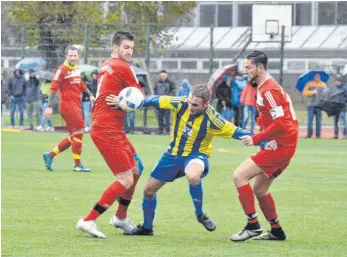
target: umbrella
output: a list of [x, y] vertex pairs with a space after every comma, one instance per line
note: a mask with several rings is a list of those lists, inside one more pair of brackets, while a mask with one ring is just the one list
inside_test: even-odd
[[207, 86], [211, 91], [215, 91], [217, 87], [221, 84], [224, 79], [225, 75], [226, 75], [228, 70], [236, 67], [238, 65], [234, 64], [230, 64], [217, 69], [212, 75], [209, 80], [207, 84]]
[[327, 83], [329, 79], [329, 75], [323, 70], [311, 70], [301, 75], [298, 80], [296, 86], [296, 88], [301, 94], [307, 83], [314, 80], [314, 77], [315, 73], [319, 73], [320, 75], [321, 81]]
[[15, 65], [15, 68], [23, 71], [34, 70], [38, 70], [36, 69], [42, 68], [46, 65], [46, 61], [40, 57], [25, 57]]
[[346, 103], [345, 102], [345, 92], [343, 91], [339, 91], [333, 90], [336, 88], [325, 88], [316, 96], [319, 98], [319, 102], [318, 107], [320, 108], [327, 113], [329, 117], [332, 116], [339, 115], [341, 111], [344, 107]]
[[93, 72], [97, 72], [99, 71], [99, 67], [93, 66], [94, 65], [82, 64], [84, 65], [79, 65], [79, 69], [82, 74], [82, 72], [88, 77], [89, 75], [90, 77]]
[[52, 81], [53, 77], [54, 74], [52, 72], [45, 70], [36, 70], [34, 73], [36, 77], [40, 78], [39, 79]]

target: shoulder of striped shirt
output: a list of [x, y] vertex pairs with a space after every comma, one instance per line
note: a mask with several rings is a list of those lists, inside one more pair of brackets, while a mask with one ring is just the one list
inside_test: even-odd
[[206, 109], [206, 113], [211, 123], [216, 126], [216, 127], [221, 129], [224, 125], [224, 121], [219, 118], [220, 117], [217, 112], [216, 112], [212, 106], [210, 106]]

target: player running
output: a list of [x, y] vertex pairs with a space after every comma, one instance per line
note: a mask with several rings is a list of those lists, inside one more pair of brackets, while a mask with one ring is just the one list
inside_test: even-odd
[[[111, 225], [121, 228], [126, 232], [132, 231], [133, 227], [127, 217], [127, 210], [133, 196], [137, 182], [143, 169], [143, 165], [141, 160], [123, 130], [124, 124], [125, 112], [118, 108], [118, 95], [122, 89], [129, 86], [133, 86], [142, 89], [129, 63], [134, 47], [134, 38], [132, 34], [128, 32], [119, 31], [113, 36], [112, 43], [112, 57], [102, 64], [99, 75], [99, 80], [97, 92], [97, 97], [92, 114], [92, 119], [91, 138], [103, 157], [116, 179], [104, 192], [99, 200], [91, 210], [88, 215], [78, 221], [76, 228], [88, 233], [99, 238], [105, 238], [104, 234], [98, 230], [95, 221], [104, 212], [118, 199], [119, 203], [117, 212], [112, 216], [110, 221]], [[112, 104], [108, 105], [107, 100], [111, 94], [115, 94], [109, 99], [113, 100]], [[137, 160], [138, 168], [134, 165]]]
[[[174, 114], [170, 147], [167, 152], [164, 153], [151, 173], [150, 177], [145, 186], [142, 206], [143, 208], [144, 223], [133, 230], [129, 235], [153, 235], [153, 224], [157, 202], [156, 194], [162, 186], [179, 178], [185, 176], [189, 183], [189, 191], [194, 204], [197, 221], [203, 225], [207, 231], [212, 231], [216, 229], [216, 223], [203, 212], [203, 191], [201, 179], [205, 177], [209, 171], [209, 163], [208, 159], [212, 152], [212, 148], [211, 141], [214, 136], [226, 138], [231, 138], [238, 139], [242, 136], [247, 135], [251, 135], [251, 133], [240, 128], [225, 120], [209, 105], [211, 94], [208, 88], [204, 84], [193, 87], [191, 95], [187, 98], [172, 97], [166, 96], [154, 96], [146, 97], [144, 106], [153, 106], [159, 109], [170, 109]], [[275, 146], [275, 142], [271, 142], [265, 147], [268, 149]], [[266, 144], [265, 142], [259, 144], [264, 148]]]
[[72, 149], [75, 165], [73, 170], [79, 172], [90, 172], [90, 169], [85, 167], [81, 164], [82, 141], [84, 130], [84, 122], [82, 114], [81, 98], [82, 92], [88, 94], [92, 103], [96, 100], [82, 80], [80, 72], [77, 64], [79, 57], [79, 52], [77, 48], [73, 46], [68, 46], [65, 51], [66, 57], [64, 64], [59, 67], [54, 75], [51, 85], [50, 93], [48, 101], [48, 106], [45, 111], [45, 116], [49, 118], [52, 115], [53, 111], [52, 107], [54, 98], [58, 90], [60, 90], [60, 97], [59, 104], [60, 113], [66, 124], [69, 136], [61, 141], [58, 145], [54, 147], [52, 151], [44, 153], [43, 156], [45, 164], [48, 170], [53, 170], [52, 166], [53, 158], [60, 153], [72, 146]]
[[[245, 73], [248, 77], [250, 82], [254, 82], [258, 85], [257, 90], [257, 106], [259, 113], [258, 123], [263, 129], [263, 131], [253, 136], [245, 136], [241, 138], [245, 145], [250, 146], [265, 140], [275, 140], [277, 143], [277, 150], [271, 152], [265, 149], [262, 149], [239, 166], [233, 174], [233, 179], [239, 195], [239, 199], [244, 211], [248, 218], [248, 222], [244, 229], [231, 237], [231, 241], [244, 241], [253, 237], [258, 240], [285, 240], [286, 236], [280, 225], [273, 197], [269, 191], [270, 186], [276, 177], [280, 175], [289, 164], [296, 150], [298, 135], [298, 124], [293, 106], [289, 95], [285, 93], [283, 89], [267, 72], [268, 57], [262, 52], [258, 51], [254, 51], [247, 55], [244, 64]], [[254, 200], [254, 193], [257, 198], [261, 209], [267, 221], [270, 222], [271, 230], [261, 235], [262, 229], [259, 223], [257, 217]], [[255, 178], [253, 190], [249, 182], [252, 178]]]

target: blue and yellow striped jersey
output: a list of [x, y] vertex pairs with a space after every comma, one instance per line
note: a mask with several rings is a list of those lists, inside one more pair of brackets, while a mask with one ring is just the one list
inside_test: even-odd
[[171, 155], [187, 156], [193, 153], [203, 153], [211, 157], [212, 150], [212, 146], [211, 142], [213, 137], [216, 136], [226, 138], [231, 138], [234, 134], [237, 128], [235, 125], [227, 121], [209, 105], [205, 112], [198, 115], [191, 115], [188, 107], [188, 103], [186, 98], [166, 96], [161, 96], [156, 98], [157, 100], [152, 105], [161, 109], [169, 109], [174, 113], [170, 147], [168, 151]]

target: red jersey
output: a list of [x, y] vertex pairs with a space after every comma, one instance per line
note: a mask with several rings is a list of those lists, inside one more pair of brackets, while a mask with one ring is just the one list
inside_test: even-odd
[[60, 110], [69, 109], [77, 109], [82, 110], [81, 103], [81, 99], [82, 95], [81, 92], [84, 92], [87, 88], [82, 79], [79, 69], [71, 70], [63, 64], [58, 68], [53, 77], [50, 90], [51, 93], [55, 93], [60, 89]]
[[277, 82], [272, 78], [268, 78], [264, 83], [257, 88], [257, 98], [256, 102], [259, 113], [258, 124], [263, 127], [263, 131], [258, 134], [253, 136], [253, 141], [255, 145], [264, 140], [275, 140], [279, 146], [295, 147], [297, 142], [298, 134], [298, 123], [292, 102], [289, 96]]
[[98, 81], [98, 86], [97, 90], [96, 101], [93, 108], [92, 117], [92, 129], [96, 128], [104, 130], [120, 132], [123, 131], [124, 122], [125, 116], [125, 112], [120, 109], [115, 110], [106, 104], [106, 96], [111, 94], [115, 95], [119, 95], [120, 91], [125, 88], [131, 86], [136, 87], [142, 90], [134, 71], [128, 63], [118, 58], [111, 58], [102, 64], [99, 74]]

